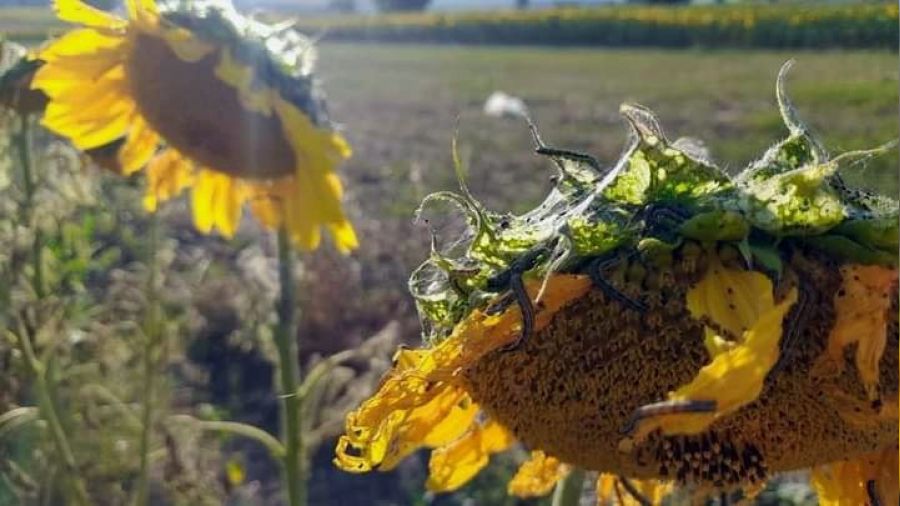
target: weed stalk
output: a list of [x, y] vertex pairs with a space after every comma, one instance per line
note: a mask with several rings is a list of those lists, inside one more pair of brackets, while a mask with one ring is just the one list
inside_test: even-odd
[[[21, 331], [17, 333], [22, 353], [30, 373], [34, 376], [39, 409], [42, 417], [47, 423], [56, 451], [62, 460], [65, 474], [64, 481], [70, 490], [74, 503], [83, 506], [89, 506], [88, 495], [83, 481], [80, 476], [71, 446], [54, 401], [56, 397], [53, 383], [48, 381], [45, 368], [34, 351], [31, 332]], [[34, 199], [36, 191], [32, 162], [32, 143], [30, 127], [30, 117], [22, 114], [19, 129], [14, 139], [22, 172], [25, 199], [20, 218], [22, 222], [34, 229], [32, 248], [32, 285], [37, 301], [41, 301], [45, 296], [43, 272], [43, 237], [34, 219]]]
[[143, 398], [141, 418], [140, 450], [140, 469], [134, 504], [138, 506], [146, 506], [149, 502], [149, 466], [151, 437], [155, 421], [154, 415], [158, 362], [157, 355], [163, 336], [161, 325], [161, 307], [158, 284], [159, 270], [157, 255], [159, 239], [159, 219], [156, 213], [151, 213], [150, 217], [146, 264], [148, 272], [145, 301], [147, 306], [142, 329], [144, 344], [142, 361], [143, 369]]

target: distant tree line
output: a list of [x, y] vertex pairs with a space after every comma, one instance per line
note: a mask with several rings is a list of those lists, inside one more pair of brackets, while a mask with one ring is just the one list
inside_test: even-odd
[[434, 13], [418, 16], [378, 16], [324, 20], [309, 19], [299, 27], [310, 32], [326, 29], [330, 40], [426, 43], [474, 44], [531, 44], [577, 46], [729, 47], [740, 48], [760, 47], [773, 48], [882, 48], [896, 51], [899, 33], [897, 4], [882, 3], [862, 4], [822, 4], [811, 10], [806, 4], [783, 4], [772, 5], [646, 6], [628, 5], [587, 8], [570, 8], [523, 10], [506, 12]]

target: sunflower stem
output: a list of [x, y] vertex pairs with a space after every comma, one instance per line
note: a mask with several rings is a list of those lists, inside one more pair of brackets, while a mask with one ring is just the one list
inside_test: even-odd
[[157, 368], [157, 352], [162, 338], [161, 325], [161, 309], [157, 284], [158, 274], [158, 266], [157, 257], [159, 237], [159, 219], [155, 213], [150, 213], [149, 238], [147, 246], [146, 261], [148, 272], [145, 301], [147, 305], [143, 326], [144, 347], [142, 360], [143, 370], [143, 396], [139, 450], [140, 454], [140, 470], [134, 503], [138, 506], [146, 506], [149, 502], [149, 468], [151, 436], [154, 424], [155, 393]]
[[[52, 440], [65, 472], [63, 481], [70, 490], [72, 503], [82, 506], [89, 506], [89, 501], [85, 485], [80, 476], [71, 446], [55, 405], [54, 385], [48, 380], [45, 366], [38, 358], [32, 344], [32, 336], [29, 331], [16, 332], [23, 357], [30, 372], [34, 379], [40, 414], [47, 424]], [[32, 227], [35, 232], [32, 244], [33, 277], [31, 281], [37, 301], [42, 300], [45, 296], [43, 280], [42, 257], [43, 242], [39, 227], [33, 222], [34, 214], [34, 198], [36, 189], [32, 169], [30, 118], [22, 114], [19, 132], [15, 137], [22, 173], [25, 198], [21, 217], [26, 226]]]
[[581, 498], [585, 476], [585, 471], [574, 467], [557, 485], [554, 492], [552, 500], [552, 506], [578, 506]]
[[287, 230], [282, 226], [279, 230], [277, 243], [279, 270], [280, 294], [276, 309], [277, 321], [274, 337], [278, 352], [278, 367], [280, 379], [281, 421], [282, 440], [285, 452], [282, 458], [284, 485], [287, 491], [289, 506], [307, 506], [306, 471], [304, 467], [303, 442], [300, 424], [301, 416], [301, 404], [297, 394], [300, 375], [296, 323], [297, 318], [293, 274], [293, 252]]

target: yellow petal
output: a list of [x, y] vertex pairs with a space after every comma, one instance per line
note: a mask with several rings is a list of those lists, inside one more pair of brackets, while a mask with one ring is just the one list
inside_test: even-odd
[[900, 485], [898, 485], [898, 453], [896, 448], [890, 448], [885, 450], [864, 455], [850, 460], [838, 462], [814, 468], [811, 478], [817, 493], [820, 506], [870, 505], [870, 492], [875, 494], [881, 505], [897, 504], [900, 499]]
[[[408, 439], [419, 446], [439, 446], [458, 436], [460, 429], [469, 429], [473, 414], [461, 405], [453, 405], [454, 399], [464, 399], [463, 385], [459, 385], [458, 370], [516, 338], [521, 319], [518, 309], [512, 309], [499, 315], [486, 315], [477, 310], [455, 329], [452, 335], [432, 348], [418, 349], [401, 349], [394, 358], [394, 366], [384, 379], [375, 394], [347, 417], [344, 435], [339, 439], [334, 463], [342, 469], [351, 472], [368, 472], [383, 465], [387, 456], [392, 455], [390, 464], [409, 452]], [[588, 292], [592, 286], [587, 276], [558, 275], [550, 278], [545, 293], [544, 304], [537, 308], [534, 328], [538, 331], [551, 321], [553, 315], [565, 305]], [[504, 438], [492, 437], [486, 439], [489, 448], [505, 448]], [[527, 288], [532, 297], [540, 288], [540, 282], [529, 282]], [[456, 483], [459, 477], [448, 475], [445, 480]], [[496, 434], [500, 429], [492, 428], [488, 435]], [[448, 405], [454, 408], [444, 416]], [[453, 419], [442, 421], [441, 416]]]
[[331, 233], [337, 250], [345, 253], [357, 247], [358, 243], [355, 231], [340, 209], [338, 197], [340, 190], [340, 184], [335, 174], [329, 173], [320, 175], [303, 173], [294, 178], [269, 184], [253, 183], [249, 185], [252, 196], [250, 200], [252, 212], [261, 223], [271, 229], [275, 229], [285, 223], [294, 245], [303, 250], [311, 250], [317, 248], [321, 240], [321, 227], [325, 225]]
[[619, 506], [641, 506], [645, 501], [655, 506], [661, 505], [665, 497], [672, 491], [673, 487], [670, 482], [664, 482], [650, 479], [646, 480], [628, 479], [628, 484], [640, 497], [634, 497], [619, 477], [608, 473], [601, 473], [598, 477], [596, 485], [597, 506], [612, 504]]
[[[104, 85], [108, 85], [107, 79], [111, 79], [113, 83], [124, 85], [124, 71], [119, 61], [109, 58], [101, 57], [95, 58], [67, 57], [44, 65], [36, 72], [32, 82], [32, 88], [41, 90], [51, 98], [55, 98], [61, 95], [71, 94], [74, 90]], [[116, 78], [121, 74], [123, 78]]]
[[715, 257], [708, 274], [687, 293], [687, 306], [690, 313], [696, 320], [706, 316], [734, 336], [739, 337], [757, 321], [761, 314], [774, 306], [771, 283], [767, 277], [757, 272], [736, 270], [725, 268]]
[[823, 360], [830, 360], [830, 365], [839, 372], [844, 365], [844, 348], [856, 343], [855, 363], [870, 400], [878, 399], [879, 365], [886, 345], [887, 329], [887, 313], [890, 308], [894, 286], [897, 282], [897, 270], [879, 266], [846, 265], [841, 267], [843, 281], [842, 288], [834, 295], [834, 305], [836, 312], [836, 320], [829, 336], [827, 356], [823, 357], [815, 367], [816, 372], [823, 370]]
[[201, 232], [208, 233], [215, 229], [224, 236], [229, 238], [233, 236], [238, 227], [241, 213], [241, 208], [246, 198], [246, 193], [240, 182], [228, 175], [207, 169], [202, 169], [197, 173], [192, 192], [192, 203], [195, 227]]
[[[783, 319], [797, 299], [797, 290], [793, 288], [781, 303], [774, 305], [771, 282], [765, 275], [750, 271], [733, 271], [714, 264], [703, 280], [690, 290], [687, 296], [689, 306], [693, 304], [692, 315], [712, 317], [713, 322], [731, 332], [742, 329], [738, 341], [729, 346], [722, 346], [709, 364], [703, 367], [691, 382], [670, 393], [669, 401], [714, 402], [715, 410], [699, 412], [668, 412], [664, 410], [637, 421], [635, 438], [640, 440], [659, 427], [667, 434], [696, 434], [705, 430], [715, 419], [728, 414], [754, 401], [761, 392], [766, 376], [778, 359]], [[729, 298], [729, 289], [735, 290], [730, 283], [744, 291], [741, 298]]]
[[79, 0], [54, 0], [53, 6], [58, 18], [63, 21], [81, 24], [91, 27], [104, 29], [115, 30], [124, 28], [127, 24], [127, 22], [107, 12], [98, 9], [84, 3]]
[[154, 0], [125, 0], [126, 9], [131, 20], [147, 23], [154, 22], [158, 15], [158, 10]]
[[88, 60], [95, 59], [108, 59], [122, 61], [126, 55], [125, 48], [128, 41], [126, 37], [112, 33], [99, 31], [91, 28], [71, 30], [50, 43], [45, 47], [38, 51], [37, 58], [51, 64], [57, 60], [74, 57]]
[[42, 123], [45, 127], [68, 138], [78, 149], [87, 150], [108, 144], [124, 136], [133, 120], [135, 113], [135, 107], [133, 102], [117, 100], [117, 96], [109, 95], [109, 101], [114, 102], [107, 111], [93, 115], [88, 112], [96, 110], [97, 103], [85, 108], [84, 112], [73, 112], [65, 102], [52, 101], [48, 103]]
[[273, 105], [272, 98], [272, 90], [266, 87], [262, 88], [254, 87], [254, 69], [235, 60], [228, 49], [222, 49], [220, 59], [215, 68], [215, 74], [219, 79], [235, 88], [238, 92], [242, 104], [248, 109], [267, 116], [271, 114]]
[[379, 470], [386, 471], [394, 468], [405, 458], [422, 447], [434, 448], [449, 444], [464, 434], [472, 424], [480, 408], [460, 389], [449, 389], [444, 393], [423, 406], [410, 411], [403, 421], [393, 433], [385, 455], [379, 466]]
[[356, 249], [359, 245], [356, 233], [352, 225], [347, 219], [338, 223], [329, 224], [328, 228], [334, 241], [335, 246], [340, 253], [347, 254]]
[[37, 77], [45, 89], [53, 88], [54, 92], [48, 93], [52, 99], [47, 105], [42, 124], [51, 130], [70, 139], [79, 149], [86, 150], [107, 144], [124, 136], [129, 127], [137, 107], [125, 89], [123, 70], [121, 66], [115, 66], [107, 70], [101, 77], [89, 82], [73, 81], [46, 81], [58, 76], [54, 71], [59, 64], [47, 64], [38, 73]]
[[285, 195], [281, 202], [284, 218], [294, 243], [302, 249], [315, 249], [320, 242], [320, 226], [327, 226], [335, 235], [335, 242], [340, 251], [349, 251], [357, 246], [356, 236], [341, 207], [342, 186], [339, 179], [333, 171], [336, 165], [351, 154], [344, 138], [334, 132], [316, 127], [304, 113], [277, 95], [273, 99], [275, 108], [297, 160], [295, 183], [290, 195]]
[[529, 459], [521, 465], [508, 485], [508, 494], [523, 498], [540, 497], [548, 494], [555, 486], [569, 471], [568, 467], [557, 459], [546, 455], [541, 450], [533, 450]]
[[[347, 416], [345, 436], [340, 438], [336, 452], [335, 464], [342, 469], [351, 472], [366, 472], [381, 466], [388, 456], [390, 467], [411, 450], [422, 447], [432, 428], [440, 425], [442, 414], [448, 414], [458, 408], [459, 417], [453, 416], [459, 424], [467, 419], [467, 411], [475, 407], [460, 406], [460, 402], [468, 398], [464, 391], [445, 382], [430, 381], [428, 376], [434, 365], [427, 352], [419, 350], [401, 350], [396, 356], [393, 370], [388, 373], [376, 394]], [[468, 425], [462, 425], [460, 433], [468, 429]]]
[[506, 450], [515, 442], [514, 438], [507, 430], [497, 423], [491, 420], [483, 425], [476, 425], [466, 435], [449, 445], [433, 451], [429, 462], [429, 477], [426, 484], [428, 490], [436, 492], [449, 492], [457, 489], [465, 484], [487, 465], [490, 455]]
[[159, 135], [138, 115], [128, 133], [128, 137], [118, 154], [118, 160], [123, 174], [128, 175], [142, 168], [151, 158], [155, 152], [159, 144], [160, 140]]
[[151, 212], [156, 211], [158, 204], [174, 197], [191, 185], [194, 175], [190, 162], [174, 149], [167, 148], [151, 160], [147, 167], [147, 191], [144, 201], [145, 208]]
[[176, 55], [180, 59], [187, 62], [196, 62], [203, 58], [212, 52], [215, 48], [214, 46], [201, 39], [188, 30], [178, 27], [166, 28], [157, 32], [166, 42], [169, 47]]

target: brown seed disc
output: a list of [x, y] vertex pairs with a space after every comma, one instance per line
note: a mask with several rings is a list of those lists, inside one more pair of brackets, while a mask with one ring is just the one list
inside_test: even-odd
[[238, 177], [252, 179], [275, 178], [292, 174], [295, 166], [294, 154], [283, 132], [281, 123], [276, 114], [268, 116], [248, 110], [242, 105], [237, 90], [215, 77], [214, 70], [218, 62], [219, 52], [215, 51], [196, 62], [181, 61], [162, 39], [146, 34], [138, 34], [135, 39], [125, 68], [131, 92], [142, 115], [167, 142], [202, 166]]
[[[551, 323], [513, 352], [494, 351], [462, 372], [474, 399], [491, 415], [510, 428], [527, 447], [539, 449], [582, 468], [646, 478], [657, 477], [721, 487], [763, 480], [768, 472], [798, 469], [842, 459], [897, 444], [897, 421], [874, 421], [863, 427], [849, 424], [839, 412], [850, 408], [832, 395], [834, 385], [862, 400], [863, 390], [849, 350], [844, 373], [828, 387], [811, 379], [810, 368], [825, 349], [834, 318], [833, 297], [842, 283], [837, 264], [818, 255], [797, 253], [789, 264], [786, 279], [797, 279], [796, 274], [807, 280], [805, 291], [814, 295], [794, 349], [786, 355], [786, 366], [768, 378], [762, 395], [753, 403], [713, 424], [705, 434], [688, 437], [663, 437], [656, 433], [627, 453], [620, 450], [621, 431], [637, 407], [664, 400], [668, 392], [691, 381], [699, 369], [711, 360], [703, 344], [703, 326], [688, 315], [684, 294], [705, 273], [705, 260], [692, 255], [690, 259], [676, 256], [673, 268], [647, 270], [621, 267], [609, 277], [612, 284], [629, 297], [642, 299], [650, 309], [643, 315], [623, 306], [597, 289], [557, 313]], [[888, 343], [880, 364], [882, 396], [897, 396], [898, 344], [896, 292], [890, 313]], [[798, 310], [796, 304], [784, 321], [787, 328]], [[788, 282], [776, 291], [783, 294]]]

